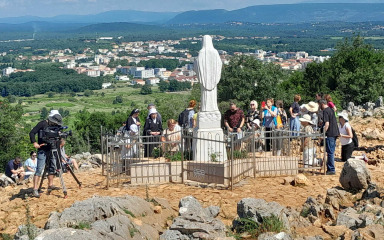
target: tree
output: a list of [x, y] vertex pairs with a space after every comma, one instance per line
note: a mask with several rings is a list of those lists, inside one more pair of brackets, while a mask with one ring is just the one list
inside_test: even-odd
[[143, 85], [145, 86], [142, 86], [140, 93], [140, 94], [145, 95], [152, 94], [152, 92], [151, 85], [147, 84]]
[[122, 96], [118, 95], [117, 97], [116, 95], [115, 101], [114, 99], [113, 104], [119, 104], [123, 103], [123, 99]]
[[301, 94], [304, 101], [308, 101], [313, 99], [316, 93], [321, 92], [331, 94], [335, 103], [340, 103], [344, 106], [351, 101], [357, 104], [362, 104], [368, 101], [375, 101], [380, 96], [384, 94], [384, 90], [382, 87], [384, 84], [384, 52], [374, 50], [371, 46], [364, 43], [363, 39], [359, 36], [355, 36], [351, 39], [346, 38], [343, 42], [338, 44], [337, 51], [332, 58], [322, 63], [313, 63], [309, 64], [303, 73], [292, 74], [288, 81], [283, 83], [279, 90], [285, 89], [295, 89], [295, 92]]
[[84, 96], [89, 97], [95, 93], [91, 90], [88, 90], [88, 89], [84, 91]]
[[47, 108], [43, 107], [41, 110], [40, 115], [40, 119], [43, 120], [47, 118], [48, 116], [48, 112]]
[[231, 58], [229, 65], [224, 66], [222, 72], [221, 80], [218, 85], [218, 95], [219, 101], [228, 101], [236, 98], [241, 108], [247, 106], [250, 100], [257, 100], [258, 102], [263, 101], [268, 98], [276, 98], [277, 96], [278, 85], [288, 78], [288, 75], [278, 66], [271, 63], [265, 64], [258, 60], [250, 56], [241, 55], [243, 56], [235, 56]]
[[19, 155], [26, 156], [22, 154], [28, 149], [29, 142], [27, 139], [28, 137], [27, 128], [24, 127], [24, 123], [22, 119], [23, 110], [20, 105], [12, 106], [6, 99], [4, 102], [0, 102], [0, 133], [0, 172], [4, 172], [5, 167], [7, 162], [12, 159]]
[[168, 90], [169, 86], [169, 82], [167, 81], [161, 80], [158, 85], [159, 87], [160, 92], [166, 92]]

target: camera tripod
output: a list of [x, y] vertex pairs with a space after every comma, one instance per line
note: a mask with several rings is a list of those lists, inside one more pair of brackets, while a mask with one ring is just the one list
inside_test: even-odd
[[[48, 144], [51, 146], [51, 150], [50, 150], [48, 155], [47, 155], [45, 167], [42, 175], [39, 187], [39, 190], [41, 190], [44, 179], [48, 173], [51, 164], [49, 163], [52, 163], [55, 169], [55, 176], [56, 174], [59, 176], [62, 189], [63, 189], [64, 198], [67, 198], [67, 190], [63, 177], [63, 168], [61, 158], [61, 152], [59, 144], [59, 141], [55, 141]], [[79, 186], [80, 190], [82, 184], [75, 175], [71, 166], [66, 162], [63, 164], [67, 171], [69, 171]], [[49, 195], [53, 189], [48, 188], [47, 193]]]

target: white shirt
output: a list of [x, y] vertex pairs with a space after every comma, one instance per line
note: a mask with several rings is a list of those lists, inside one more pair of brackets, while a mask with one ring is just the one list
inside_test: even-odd
[[[347, 132], [347, 128], [349, 128], [350, 132], [352, 131], [351, 127], [349, 123], [350, 122], [345, 122], [344, 126], [342, 128], [340, 123], [339, 125], [339, 130], [340, 134], [345, 135], [350, 135]], [[341, 145], [347, 145], [351, 143], [352, 143], [352, 138], [350, 138], [340, 137], [340, 141]]]

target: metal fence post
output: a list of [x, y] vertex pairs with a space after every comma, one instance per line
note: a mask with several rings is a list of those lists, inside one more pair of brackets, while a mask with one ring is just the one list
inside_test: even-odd
[[100, 133], [101, 137], [100, 135], [101, 143], [101, 156], [102, 160], [101, 158], [102, 162], [101, 164], [102, 166], [102, 174], [104, 177], [104, 169], [105, 171], [104, 166], [105, 168], [104, 163], [104, 144], [103, 129], [102, 124], [100, 127]]
[[326, 138], [325, 131], [323, 131], [323, 140], [324, 154], [324, 158], [323, 165], [324, 175], [326, 175], [326, 170], [328, 159], [326, 148]]
[[180, 133], [181, 137], [181, 142], [180, 146], [181, 152], [181, 170], [182, 184], [184, 184], [184, 169], [185, 171], [184, 166], [184, 153], [185, 155], [184, 150], [184, 132], [182, 128], [181, 129], [181, 135]]
[[108, 141], [109, 143], [108, 138], [108, 134], [106, 137], [106, 161], [107, 171], [106, 169], [107, 173], [107, 184], [106, 188], [108, 191], [110, 184], [110, 170], [111, 166], [110, 165], [110, 161], [108, 149], [108, 144], [109, 146]]
[[255, 146], [256, 142], [254, 141], [256, 141], [255, 136], [255, 130], [253, 127], [252, 132], [252, 142], [251, 140], [252, 145], [252, 149], [253, 165], [253, 174], [255, 179], [256, 177], [256, 156], [255, 158], [256, 153], [255, 148], [256, 150]]
[[230, 186], [231, 184], [231, 191], [233, 191], [233, 174], [234, 176], [233, 172], [234, 168], [233, 170], [234, 154], [234, 139], [235, 139], [234, 135], [231, 135], [231, 152], [230, 169], [230, 175], [231, 175], [230, 177], [231, 181]]

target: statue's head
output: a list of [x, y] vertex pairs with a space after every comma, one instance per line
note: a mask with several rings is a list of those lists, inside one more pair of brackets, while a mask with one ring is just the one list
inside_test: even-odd
[[212, 41], [212, 37], [209, 35], [204, 35], [203, 40], [203, 48], [210, 48], [214, 49]]

